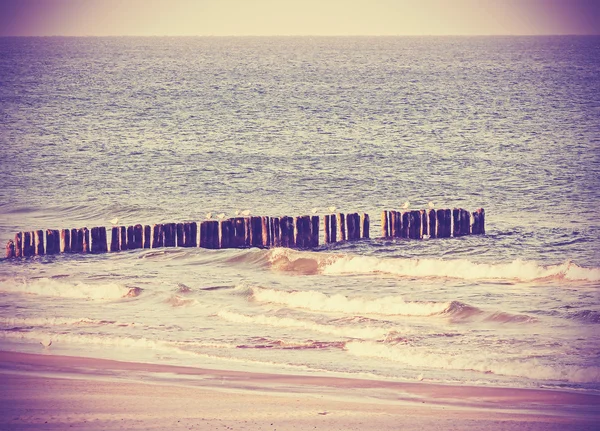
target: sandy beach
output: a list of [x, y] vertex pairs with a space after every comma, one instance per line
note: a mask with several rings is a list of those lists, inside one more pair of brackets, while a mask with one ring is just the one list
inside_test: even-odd
[[48, 429], [55, 430], [77, 428], [89, 430], [119, 429], [134, 430], [190, 429], [203, 430], [223, 429], [236, 430], [357, 430], [366, 429], [387, 430], [398, 429], [517, 430], [593, 430], [600, 419], [600, 396], [554, 391], [496, 388], [459, 387], [427, 384], [412, 384], [351, 379], [264, 374], [145, 364], [52, 355], [0, 352], [0, 430]]

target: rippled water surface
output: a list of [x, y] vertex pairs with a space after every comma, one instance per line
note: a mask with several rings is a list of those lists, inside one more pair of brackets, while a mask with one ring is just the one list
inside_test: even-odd
[[[596, 209], [600, 192], [600, 41], [599, 37], [291, 38], [0, 38], [0, 237], [7, 241], [19, 230], [108, 226], [115, 216], [123, 225], [204, 219], [206, 214], [248, 209], [259, 215], [298, 215], [333, 205], [343, 212], [362, 211], [372, 215], [371, 240], [320, 247], [314, 251], [163, 249], [94, 255], [69, 255], [0, 262], [0, 348], [192, 365], [301, 373], [318, 373], [468, 384], [600, 390], [600, 226]], [[382, 209], [397, 209], [409, 199], [412, 208], [425, 208], [430, 200], [438, 207], [486, 208], [486, 236], [416, 241], [378, 239]]]

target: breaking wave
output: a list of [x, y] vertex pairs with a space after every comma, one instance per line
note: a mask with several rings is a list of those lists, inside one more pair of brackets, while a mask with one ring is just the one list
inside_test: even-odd
[[432, 369], [474, 371], [493, 374], [551, 381], [565, 381], [575, 383], [600, 383], [600, 366], [583, 367], [574, 365], [546, 364], [535, 358], [520, 358], [503, 356], [499, 354], [491, 355], [487, 352], [484, 356], [479, 356], [471, 351], [463, 354], [446, 354], [425, 349], [403, 345], [392, 345], [370, 341], [353, 341], [346, 343], [346, 351], [354, 356], [380, 358], [400, 363], [418, 368], [425, 367]]
[[101, 300], [114, 300], [129, 297], [135, 297], [141, 294], [142, 289], [137, 287], [129, 287], [115, 283], [89, 284], [81, 282], [69, 282], [59, 279], [43, 278], [28, 280], [12, 280], [0, 282], [0, 292], [19, 293], [30, 294], [42, 296], [70, 298]]
[[350, 298], [341, 294], [329, 295], [315, 291], [287, 291], [254, 287], [250, 289], [252, 299], [259, 302], [282, 304], [292, 308], [307, 309], [313, 311], [359, 314], [397, 315], [412, 316], [428, 316], [442, 313], [448, 310], [452, 303], [448, 302], [408, 302], [397, 296], [389, 296], [378, 298], [355, 297]]

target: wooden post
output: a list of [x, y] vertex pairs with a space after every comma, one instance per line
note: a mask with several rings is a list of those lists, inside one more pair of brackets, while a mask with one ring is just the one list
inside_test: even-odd
[[324, 226], [323, 224], [324, 232], [324, 243], [328, 245], [331, 241], [330, 219], [330, 215], [325, 215], [324, 218]]
[[338, 213], [337, 216], [337, 224], [339, 241], [346, 241], [346, 226], [345, 215], [342, 213]]
[[333, 243], [337, 242], [337, 218], [336, 214], [332, 214], [330, 218], [330, 239], [331, 243]]
[[420, 238], [422, 238], [429, 235], [428, 230], [428, 224], [427, 211], [423, 209], [419, 211], [421, 220], [421, 227]]
[[71, 252], [76, 253], [82, 252], [83, 248], [83, 237], [81, 233], [78, 229], [72, 229], [71, 232]]
[[446, 237], [450, 239], [452, 232], [451, 226], [452, 222], [452, 210], [450, 209], [445, 209], [445, 229]]
[[127, 227], [123, 226], [118, 227], [120, 231], [119, 240], [119, 247], [121, 251], [127, 250], [128, 249], [127, 236]]
[[113, 226], [111, 230], [111, 239], [110, 250], [111, 252], [115, 252], [120, 250], [119, 243], [119, 227], [115, 226]]
[[272, 217], [273, 233], [273, 246], [276, 247], [281, 247], [282, 242], [281, 239], [280, 218], [278, 217], [274, 217], [273, 219]]
[[60, 243], [59, 230], [47, 229], [46, 232], [46, 254], [50, 255], [59, 253], [60, 247]]
[[294, 220], [294, 241], [295, 247], [302, 248], [304, 247], [304, 225], [303, 221], [302, 216], [296, 216]]
[[36, 230], [35, 232], [34, 230], [35, 248], [35, 254], [38, 255], [44, 255], [44, 234], [43, 230]]
[[6, 245], [6, 251], [5, 256], [7, 259], [14, 258], [15, 256], [15, 245], [13, 240], [9, 240]]
[[369, 239], [370, 237], [370, 218], [368, 214], [367, 213], [363, 213], [361, 217], [361, 224], [362, 238], [365, 239]]
[[402, 215], [401, 219], [401, 223], [400, 236], [403, 238], [408, 238], [410, 237], [409, 233], [410, 223], [410, 213], [408, 212], [403, 212]]
[[[197, 222], [190, 222], [190, 237], [189, 239], [190, 243], [190, 247], [197, 247], [198, 245], [198, 227]], [[217, 244], [218, 242], [218, 232], [216, 238]], [[217, 232], [218, 230], [218, 224], [216, 224], [217, 228]]]
[[382, 229], [382, 237], [387, 238], [390, 236], [389, 230], [388, 215], [388, 211], [384, 210], [381, 215]]
[[183, 224], [183, 247], [197, 247], [198, 245], [197, 239], [198, 235], [198, 228], [196, 222], [187, 222]]
[[443, 209], [438, 209], [436, 212], [436, 228], [435, 230], [437, 239], [438, 238], [444, 238], [445, 236], [445, 210]]
[[262, 246], [262, 218], [259, 216], [251, 216], [250, 219], [250, 247], [258, 247]]
[[245, 248], [251, 247], [251, 221], [250, 217], [245, 217], [245, 226], [244, 247], [247, 247]]
[[129, 249], [133, 249], [137, 248], [134, 239], [134, 227], [132, 226], [128, 226], [126, 231], [127, 233], [127, 248]]
[[475, 210], [473, 213], [472, 211], [472, 216], [471, 233], [474, 235], [481, 234], [480, 227], [479, 213]]
[[175, 247], [176, 245], [176, 224], [174, 223], [168, 223], [163, 225], [164, 237], [164, 246], [167, 247]]
[[176, 226], [176, 243], [177, 247], [183, 247], [184, 245], [184, 224], [182, 223], [177, 223]]
[[469, 235], [470, 233], [470, 214], [467, 210], [461, 209], [461, 235]]
[[360, 219], [358, 213], [350, 213], [352, 214], [347, 214], [346, 218], [347, 226], [347, 240], [352, 241], [360, 239]]
[[164, 239], [163, 228], [162, 224], [154, 224], [152, 227], [152, 237], [151, 248], [159, 248], [164, 246]]
[[282, 247], [291, 248], [295, 247], [295, 230], [294, 219], [288, 216], [284, 216], [280, 219], [281, 239], [281, 243]]
[[453, 223], [452, 228], [452, 233], [453, 237], [456, 237], [461, 236], [460, 225], [461, 227], [461, 213], [460, 209], [454, 208], [452, 211], [452, 219]]
[[138, 249], [143, 247], [143, 240], [144, 242], [143, 234], [144, 232], [143, 227], [141, 224], [137, 224], [133, 226], [133, 237], [134, 249]]
[[89, 253], [90, 251], [90, 235], [89, 230], [86, 228], [88, 227], [84, 227], [79, 230], [80, 232], [79, 234], [82, 238], [82, 252], [85, 253]]
[[23, 256], [23, 232], [19, 232], [15, 234], [14, 241], [14, 246], [15, 248], [14, 253], [15, 257], [19, 258]]
[[71, 241], [70, 230], [68, 229], [63, 229], [60, 231], [59, 248], [59, 252], [62, 253], [67, 253], [71, 251]]
[[238, 217], [233, 220], [234, 238], [233, 242], [232, 247], [237, 248], [243, 248], [245, 245], [245, 234], [246, 230], [245, 225], [245, 219], [242, 217]]
[[200, 223], [200, 236], [199, 247], [202, 248], [209, 248], [208, 245], [209, 236], [208, 229], [208, 221], [206, 220], [201, 222]]
[[219, 249], [220, 245], [219, 236], [219, 222], [216, 220], [210, 220], [209, 223], [209, 227], [210, 239], [209, 244], [211, 249]]
[[430, 209], [428, 212], [428, 230], [430, 238], [436, 238], [436, 228], [437, 220], [436, 213], [435, 209]]
[[91, 230], [91, 245], [90, 249], [91, 253], [98, 253], [98, 251], [97, 247], [100, 241], [99, 240], [99, 228], [97, 227], [92, 227]]
[[149, 225], [144, 225], [143, 232], [143, 249], [147, 249], [151, 248], [152, 238], [152, 227]]
[[400, 232], [399, 230], [400, 226], [400, 222], [399, 224], [400, 218], [398, 212], [392, 209], [389, 213], [389, 217], [390, 221], [389, 225], [390, 231], [390, 237], [395, 238], [400, 237]]
[[[219, 223], [219, 237], [220, 241], [219, 244], [219, 248], [224, 249], [233, 247], [231, 246], [233, 238], [232, 233], [232, 219], [222, 220]], [[201, 233], [202, 235], [202, 228]]]
[[262, 216], [261, 218], [262, 244], [263, 247], [269, 247], [270, 245], [271, 240], [270, 229], [270, 220], [268, 216]]
[[32, 240], [33, 240], [31, 232], [23, 232], [22, 235], [23, 241], [22, 252], [22, 256], [24, 257], [28, 257], [33, 255], [34, 253], [34, 247], [32, 244]]
[[485, 234], [485, 210], [482, 208], [481, 208], [476, 211], [479, 213], [480, 231], [481, 234]]
[[311, 248], [315, 248], [319, 246], [319, 215], [315, 215], [311, 217], [311, 233], [310, 246]]
[[274, 245], [274, 219], [273, 217], [269, 217], [269, 218], [270, 240], [269, 247], [275, 246]]

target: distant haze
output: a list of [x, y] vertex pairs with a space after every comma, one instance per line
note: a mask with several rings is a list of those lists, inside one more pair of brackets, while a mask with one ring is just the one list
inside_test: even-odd
[[0, 36], [120, 36], [158, 36], [329, 35], [526, 35], [599, 34], [600, 1], [594, 0], [325, 0], [1, 0], [0, 5]]

